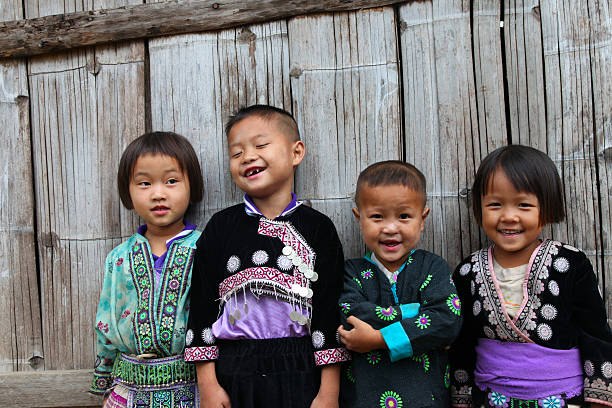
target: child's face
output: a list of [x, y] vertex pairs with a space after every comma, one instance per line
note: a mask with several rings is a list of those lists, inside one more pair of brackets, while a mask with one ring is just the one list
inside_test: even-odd
[[155, 155], [147, 154], [139, 157], [134, 167], [129, 186], [130, 195], [135, 210], [145, 221], [149, 229], [155, 228], [169, 234], [174, 232], [179, 233], [184, 227], [183, 218], [189, 204], [190, 196], [190, 187], [187, 175], [181, 171], [177, 160], [167, 155]]
[[400, 268], [419, 241], [429, 209], [424, 207], [423, 196], [419, 193], [402, 185], [387, 185], [374, 187], [364, 186], [359, 197], [358, 208], [353, 208], [353, 212], [359, 223], [365, 243], [369, 249], [373, 251], [376, 257], [388, 270], [393, 272]]
[[269, 120], [251, 116], [240, 121], [231, 128], [228, 138], [230, 161], [230, 171], [234, 181], [239, 188], [253, 198], [265, 199], [277, 194], [289, 194], [292, 189], [294, 167], [300, 163], [304, 156], [304, 144], [300, 141], [292, 141], [279, 130], [275, 119]]
[[527, 264], [533, 251], [540, 243], [538, 238], [544, 225], [540, 225], [540, 206], [537, 196], [532, 193], [518, 191], [502, 170], [497, 170], [490, 179], [487, 189], [487, 193], [481, 199], [482, 219], [482, 226], [486, 234], [495, 244], [493, 252], [498, 263], [505, 267], [512, 267]]

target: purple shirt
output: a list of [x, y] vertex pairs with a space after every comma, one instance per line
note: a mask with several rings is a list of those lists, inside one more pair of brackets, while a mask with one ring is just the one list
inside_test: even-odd
[[[309, 334], [307, 326], [303, 326], [296, 322], [291, 321], [288, 317], [293, 309], [292, 305], [286, 302], [278, 300], [268, 296], [255, 296], [250, 290], [246, 289], [241, 293], [236, 294], [234, 298], [227, 302], [221, 316], [212, 326], [213, 335], [217, 338], [230, 340], [243, 339], [264, 339], [294, 337], [302, 337]], [[245, 213], [255, 217], [264, 216], [257, 208], [249, 196], [244, 195]], [[292, 192], [292, 200], [276, 219], [289, 215], [297, 209], [303, 202], [297, 200], [296, 195]], [[240, 318], [235, 321], [236, 311], [238, 309]], [[230, 323], [230, 316], [233, 316], [234, 324]]]
[[[187, 221], [185, 221], [185, 228], [175, 236], [171, 238], [166, 241], [166, 252], [159, 256], [153, 254], [155, 275], [155, 285], [157, 286], [159, 282], [168, 250], [173, 242], [177, 239], [184, 236], [189, 234], [191, 231], [196, 229], [196, 225], [191, 224]], [[144, 224], [139, 226], [137, 233], [144, 237], [147, 230], [147, 226], [148, 225]]]

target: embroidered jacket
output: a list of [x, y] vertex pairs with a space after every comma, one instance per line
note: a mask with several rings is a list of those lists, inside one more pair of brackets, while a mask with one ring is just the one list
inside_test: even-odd
[[[217, 359], [219, 351], [212, 327], [229, 303], [233, 307], [238, 296], [250, 291], [255, 297], [266, 296], [291, 305], [293, 311], [287, 316], [270, 316], [276, 319], [296, 320], [300, 315], [301, 323], [308, 327], [312, 338], [315, 363], [321, 365], [336, 363], [348, 359], [348, 352], [338, 343], [336, 332], [338, 326], [337, 303], [341, 288], [343, 259], [342, 248], [334, 226], [330, 219], [312, 208], [303, 205], [273, 221], [257, 214], [246, 214], [244, 203], [227, 208], [213, 215], [198, 243], [194, 264], [193, 286], [194, 290], [189, 319], [185, 357], [187, 361], [208, 361]], [[244, 320], [249, 319], [248, 303], [239, 317]]]
[[196, 240], [201, 236], [199, 231], [193, 230], [188, 234], [175, 239], [169, 246], [159, 284], [154, 284], [155, 276], [153, 256], [147, 239], [139, 234], [135, 234], [111, 251], [106, 258], [103, 285], [96, 317], [97, 355], [91, 393], [103, 394], [112, 384], [111, 372], [116, 359], [120, 353], [135, 355], [154, 353], [157, 357], [165, 357], [183, 353], [189, 301], [192, 263]]
[[[479, 337], [511, 342], [528, 342], [555, 349], [579, 348], [584, 370], [584, 400], [612, 406], [612, 333], [607, 323], [605, 306], [598, 289], [592, 266], [586, 255], [574, 247], [546, 239], [532, 254], [525, 281], [523, 303], [513, 320], [507, 315], [493, 270], [492, 247], [478, 251], [463, 261], [455, 270], [454, 277], [464, 310], [464, 325], [460, 335], [451, 350], [452, 379], [451, 396], [453, 407], [469, 407], [472, 403], [471, 391], [474, 386], [474, 370], [476, 361], [475, 346]], [[565, 396], [560, 396], [558, 404], [564, 404]], [[533, 361], [533, 369], [537, 370], [537, 361]]]
[[342, 405], [349, 407], [449, 407], [449, 369], [447, 353], [443, 347], [450, 345], [458, 334], [461, 326], [460, 305], [447, 263], [440, 257], [424, 250], [416, 250], [410, 257], [400, 273], [391, 278], [396, 280], [395, 285], [367, 258], [346, 261], [344, 289], [340, 302], [342, 322], [347, 328], [346, 317], [353, 315], [380, 330], [389, 350], [377, 350], [367, 353], [353, 353], [353, 360], [344, 366], [342, 371], [341, 394]]

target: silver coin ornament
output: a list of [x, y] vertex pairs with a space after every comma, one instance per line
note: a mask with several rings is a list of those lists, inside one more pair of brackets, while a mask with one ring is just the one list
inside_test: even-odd
[[318, 273], [314, 272], [313, 271], [313, 276], [310, 278], [309, 278], [312, 282], [316, 282], [318, 279]]
[[289, 316], [290, 320], [295, 322], [298, 321], [299, 315], [299, 313], [295, 310], [291, 312]]
[[240, 310], [237, 309], [234, 313], [234, 318], [235, 320], [239, 320], [242, 316]]
[[231, 325], [234, 325], [235, 324], [235, 320], [233, 315], [230, 315], [228, 319]]
[[308, 322], [308, 318], [305, 316], [300, 314], [298, 319], [298, 323], [301, 325], [306, 325]]
[[292, 254], [293, 252], [293, 251], [292, 247], [288, 246], [285, 246], [282, 250], [283, 255], [288, 256]]

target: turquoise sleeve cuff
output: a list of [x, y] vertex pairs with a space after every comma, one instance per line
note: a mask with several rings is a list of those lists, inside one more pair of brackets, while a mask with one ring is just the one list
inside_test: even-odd
[[402, 315], [402, 319], [416, 317], [419, 311], [420, 304], [418, 303], [410, 303], [408, 304], [404, 304], [400, 305], [401, 315]]
[[384, 340], [387, 345], [391, 362], [394, 362], [413, 355], [413, 350], [410, 341], [403, 328], [400, 322], [396, 322], [380, 330]]

